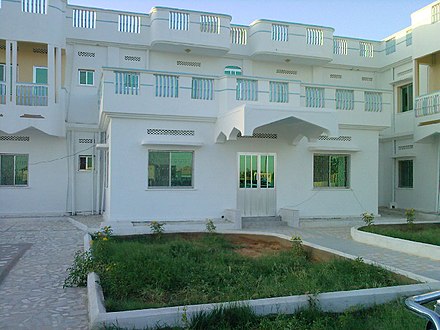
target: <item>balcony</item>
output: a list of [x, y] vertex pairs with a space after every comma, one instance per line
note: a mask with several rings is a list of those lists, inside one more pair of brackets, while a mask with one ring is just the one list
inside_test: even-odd
[[20, 83], [16, 85], [16, 105], [31, 106], [48, 106], [48, 86], [43, 84], [26, 84]]
[[227, 53], [230, 49], [230, 25], [231, 17], [227, 15], [210, 13], [198, 12], [176, 9], [160, 7], [155, 7], [150, 11], [151, 27], [151, 45], [153, 49], [161, 51], [174, 52], [184, 52], [193, 54], [213, 56], [221, 56]]
[[415, 141], [421, 142], [426, 141], [430, 141], [434, 137], [440, 134], [440, 91], [435, 91], [435, 92], [425, 95], [420, 96], [415, 99], [415, 113], [416, 117], [415, 122], [415, 128], [414, 137]]

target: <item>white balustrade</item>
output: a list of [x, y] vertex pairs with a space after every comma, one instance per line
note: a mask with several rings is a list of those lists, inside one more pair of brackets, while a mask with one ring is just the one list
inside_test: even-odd
[[20, 83], [16, 85], [16, 105], [33, 106], [48, 106], [48, 86], [40, 84], [26, 84]]
[[419, 117], [440, 113], [440, 91], [436, 91], [436, 92], [426, 95], [421, 96], [416, 98], [415, 103], [415, 111], [416, 117]]

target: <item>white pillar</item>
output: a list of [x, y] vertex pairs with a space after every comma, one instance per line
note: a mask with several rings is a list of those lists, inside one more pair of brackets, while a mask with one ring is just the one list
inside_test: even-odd
[[55, 53], [54, 55], [55, 50], [54, 46], [49, 44], [48, 47], [48, 100], [48, 104], [51, 105], [55, 103]]
[[10, 41], [6, 41], [5, 49], [6, 57], [5, 75], [6, 87], [6, 104], [10, 103], [11, 102], [10, 93], [11, 83], [12, 85], [11, 76], [11, 43]]
[[61, 92], [62, 82], [62, 50], [59, 46], [55, 48], [56, 54], [56, 82], [56, 86], [55, 91], [56, 89], [55, 101], [56, 103], [60, 103]]
[[[16, 103], [16, 95], [17, 73], [17, 41], [6, 41], [6, 76], [7, 86], [7, 100], [9, 95], [11, 95], [11, 102], [14, 106]], [[12, 81], [11, 79], [12, 76]]]

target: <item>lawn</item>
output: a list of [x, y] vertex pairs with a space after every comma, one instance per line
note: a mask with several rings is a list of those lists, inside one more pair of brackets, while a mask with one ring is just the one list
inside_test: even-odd
[[408, 240], [424, 243], [436, 245], [440, 245], [440, 223], [430, 223], [428, 224], [415, 224], [411, 225], [405, 224], [374, 225], [362, 227], [359, 230], [386, 236]]
[[104, 293], [107, 311], [115, 311], [232, 301], [291, 295], [369, 288], [407, 284], [415, 282], [397, 276], [379, 267], [365, 264], [360, 260], [353, 261], [340, 258], [334, 258], [325, 262], [317, 262], [312, 253], [305, 250], [301, 244], [284, 241], [282, 244], [277, 241], [261, 243], [261, 239], [246, 239], [243, 235], [195, 234], [173, 234], [157, 238], [152, 235], [128, 238], [114, 237], [108, 240], [98, 240], [93, 243], [92, 250]]

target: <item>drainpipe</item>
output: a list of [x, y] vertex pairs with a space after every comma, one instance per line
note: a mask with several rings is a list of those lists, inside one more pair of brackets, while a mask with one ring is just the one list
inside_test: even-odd
[[440, 138], [438, 137], [436, 138], [437, 148], [437, 168], [436, 185], [437, 187], [436, 192], [437, 196], [436, 201], [436, 205], [435, 212], [438, 213], [439, 213], [439, 206], [440, 200], [439, 202], [440, 194], [439, 196], [440, 182]]
[[75, 149], [74, 144], [75, 136], [74, 131], [69, 131], [71, 132], [70, 137], [70, 153], [68, 153], [72, 156], [70, 157], [71, 169], [71, 174], [72, 179], [71, 184], [71, 214], [74, 215], [76, 214], [76, 205], [75, 193], [76, 177], [75, 160], [76, 158], [74, 154], [75, 154]]

